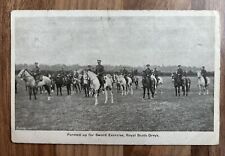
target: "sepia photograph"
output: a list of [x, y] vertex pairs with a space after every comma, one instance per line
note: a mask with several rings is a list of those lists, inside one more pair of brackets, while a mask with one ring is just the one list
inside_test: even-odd
[[12, 141], [20, 143], [51, 143], [86, 144], [135, 144], [139, 145], [146, 144], [217, 144], [219, 140], [219, 113], [220, 53], [219, 14], [214, 11], [97, 11], [19, 11], [11, 12], [11, 109]]

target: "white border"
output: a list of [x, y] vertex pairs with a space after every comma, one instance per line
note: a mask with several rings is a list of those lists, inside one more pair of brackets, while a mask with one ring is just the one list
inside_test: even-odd
[[[216, 11], [165, 11], [161, 10], [157, 11], [150, 11], [144, 10], [140, 11], [126, 11], [122, 10], [112, 11], [103, 10], [99, 11], [95, 10], [88, 10], [84, 11], [80, 10], [72, 11], [65, 11], [41, 10], [43, 11], [26, 10], [20, 11], [16, 10], [11, 12], [11, 136], [12, 142], [19, 143], [34, 143], [67, 144], [115, 144], [134, 145], [132, 144], [141, 145], [214, 145], [219, 143], [219, 112], [220, 78], [220, 28], [219, 13]], [[15, 17], [53, 17], [55, 16], [59, 17], [60, 16], [66, 17], [70, 16], [77, 17], [91, 16], [89, 17], [98, 16], [215, 16], [215, 59], [214, 104], [214, 131], [210, 132], [185, 132], [171, 131], [163, 132], [159, 131], [149, 132], [139, 132], [111, 131], [97, 131], [55, 131], [15, 130], [15, 72]], [[83, 137], [67, 136], [68, 133], [72, 134], [75, 133], [85, 134], [92, 133], [97, 134], [95, 133], [126, 134], [138, 134], [157, 135], [160, 137], [150, 137], [146, 138], [138, 137], [134, 138], [124, 137]]]

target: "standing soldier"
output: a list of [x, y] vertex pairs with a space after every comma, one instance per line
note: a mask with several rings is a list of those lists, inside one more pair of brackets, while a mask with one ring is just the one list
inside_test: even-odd
[[152, 70], [150, 68], [150, 64], [147, 64], [146, 67], [147, 67], [144, 71], [144, 75], [149, 78], [150, 78], [152, 74]]
[[154, 71], [153, 72], [155, 77], [157, 81], [157, 85], [159, 81], [159, 73], [157, 69], [158, 68], [154, 68]]
[[183, 71], [181, 67], [181, 65], [178, 65], [178, 66], [177, 72], [178, 78], [182, 80], [183, 75]]
[[60, 73], [60, 74], [63, 78], [65, 75], [64, 67], [62, 67]]
[[203, 77], [205, 81], [205, 86], [207, 86], [207, 77], [206, 79], [207, 71], [205, 70], [205, 66], [202, 66], [201, 73], [201, 74]]
[[35, 66], [32, 71], [35, 81], [36, 86], [37, 85], [41, 78], [40, 75], [40, 68], [38, 62], [35, 62]]
[[74, 75], [75, 78], [79, 78], [79, 74], [77, 70], [75, 70]]
[[104, 88], [104, 76], [103, 78], [104, 74], [104, 67], [105, 66], [101, 65], [101, 60], [97, 60], [96, 73], [100, 83], [100, 88]]

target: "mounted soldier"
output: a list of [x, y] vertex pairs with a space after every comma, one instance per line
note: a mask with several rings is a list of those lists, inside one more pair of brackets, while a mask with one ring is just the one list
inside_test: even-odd
[[150, 64], [148, 64], [147, 63], [146, 68], [143, 73], [144, 73], [145, 78], [146, 77], [151, 78], [152, 72], [152, 70], [150, 68]]
[[128, 84], [128, 78], [127, 77], [129, 73], [126, 69], [126, 67], [123, 67], [122, 73], [126, 81], [126, 84]]
[[64, 67], [62, 67], [60, 73], [61, 76], [64, 77], [65, 77], [66, 73], [65, 75]]
[[96, 73], [100, 83], [100, 89], [103, 88], [104, 88], [104, 74], [105, 70], [104, 72], [104, 67], [101, 63], [101, 60], [97, 60]]
[[33, 69], [32, 68], [32, 73], [35, 80], [35, 84], [37, 87], [38, 82], [41, 81], [41, 77], [39, 63], [38, 62], [35, 62], [34, 66], [35, 65]]
[[207, 80], [206, 75], [207, 77], [207, 71], [205, 70], [205, 66], [202, 66], [201, 73], [201, 74], [205, 81], [205, 86], [207, 86]]
[[181, 69], [181, 65], [178, 65], [177, 74], [178, 77], [181, 81], [183, 77], [183, 75], [184, 73], [182, 67]]

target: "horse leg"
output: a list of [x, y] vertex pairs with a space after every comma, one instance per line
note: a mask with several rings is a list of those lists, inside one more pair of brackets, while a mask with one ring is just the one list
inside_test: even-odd
[[31, 100], [32, 91], [30, 86], [28, 89], [29, 91], [29, 99]]
[[188, 88], [186, 84], [185, 87], [185, 96], [188, 96]]
[[69, 95], [71, 95], [71, 84], [69, 84], [68, 87]]
[[99, 91], [95, 90], [95, 106], [98, 105], [98, 97], [97, 92]]
[[180, 96], [180, 86], [178, 86], [178, 96]]
[[151, 90], [152, 96], [153, 99], [155, 97], [155, 93], [154, 89]]
[[153, 86], [148, 90], [150, 90], [152, 98], [154, 98], [154, 89], [152, 88]]
[[209, 92], [208, 87], [206, 87], [206, 93], [208, 96]]
[[51, 95], [50, 86], [46, 85], [44, 86], [45, 90], [47, 90], [48, 95], [50, 96]]
[[182, 88], [183, 96], [185, 96], [185, 87], [183, 85]]
[[128, 96], [129, 93], [129, 85], [127, 83], [126, 88], [126, 92]]
[[148, 99], [152, 99], [150, 97], [150, 88], [148, 87], [147, 89]]
[[36, 100], [37, 99], [36, 96], [36, 88], [34, 86], [33, 91], [34, 99]]
[[79, 85], [77, 84], [75, 84], [76, 93], [80, 92], [79, 89]]
[[111, 103], [114, 103], [113, 93], [112, 89], [110, 89], [111, 97]]
[[42, 94], [43, 89], [42, 91], [42, 86], [39, 87], [40, 90], [40, 94]]
[[198, 84], [199, 92], [198, 94], [201, 95], [201, 86], [199, 85]]
[[175, 96], [177, 96], [177, 88], [178, 87], [174, 86], [175, 90]]
[[85, 85], [83, 88], [84, 89], [85, 97], [87, 97], [87, 93]]
[[143, 85], [143, 100], [145, 97], [145, 87]]
[[109, 102], [108, 101], [108, 93], [106, 89], [105, 91], [105, 103]]
[[69, 87], [67, 83], [66, 87], [67, 91], [67, 95], [69, 95]]
[[58, 84], [56, 87], [57, 92], [57, 96], [58, 96], [59, 88]]
[[130, 88], [131, 92], [131, 95], [133, 95], [133, 89], [131, 84]]
[[79, 84], [75, 84], [75, 87], [76, 93], [80, 92]]
[[75, 90], [75, 84], [73, 82], [72, 89], [74, 92]]
[[62, 95], [62, 86], [61, 84], [59, 88], [60, 92], [61, 97]]
[[155, 82], [154, 81], [150, 83], [150, 88], [149, 89], [151, 93], [152, 98], [154, 98], [155, 88]]
[[81, 90], [81, 89], [79, 84], [76, 85], [77, 89], [77, 93], [78, 91], [80, 94]]
[[126, 95], [127, 91], [126, 93], [126, 84], [124, 85], [123, 86], [124, 95]]

